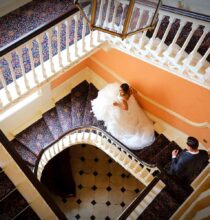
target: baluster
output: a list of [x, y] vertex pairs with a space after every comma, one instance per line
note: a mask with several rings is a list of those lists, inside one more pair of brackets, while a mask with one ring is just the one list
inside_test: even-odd
[[52, 74], [53, 73], [55, 73], [55, 69], [53, 59], [52, 43], [52, 33], [53, 29], [51, 27], [51, 29], [47, 31], [47, 37], [48, 41], [49, 53], [50, 66]]
[[37, 85], [39, 83], [37, 75], [35, 69], [35, 65], [33, 57], [32, 50], [33, 46], [32, 41], [28, 41], [30, 42], [25, 45], [27, 46], [29, 53], [30, 63], [32, 71], [33, 79], [34, 77], [34, 81]]
[[185, 24], [186, 26], [187, 21], [180, 20], [180, 25], [178, 30], [172, 42], [168, 48], [164, 53], [164, 56], [170, 56], [170, 55], [173, 50], [174, 45], [175, 45], [180, 34], [184, 26]]
[[80, 14], [79, 13], [74, 16], [75, 20], [75, 26], [74, 35], [74, 39], [75, 53], [75, 57], [78, 57], [78, 48], [77, 39], [78, 35], [77, 37], [78, 29], [78, 18]]
[[107, 7], [105, 20], [103, 24], [103, 28], [107, 27], [108, 25], [108, 21], [110, 13], [111, 1], [112, 0], [108, 0], [108, 6]]
[[124, 4], [122, 5], [123, 9], [122, 14], [119, 26], [120, 32], [124, 31], [123, 30], [123, 23], [122, 25], [124, 12], [125, 10], [126, 4]]
[[198, 71], [204, 64], [207, 58], [210, 53], [210, 46], [204, 55], [201, 60], [199, 60], [195, 67], [196, 70]]
[[185, 66], [189, 64], [192, 60], [195, 54], [199, 48], [201, 44], [206, 36], [206, 35], [209, 31], [208, 29], [204, 27], [203, 33], [196, 45], [193, 50], [186, 59], [184, 63]]
[[[101, 27], [102, 25], [101, 26], [102, 20], [102, 14], [103, 16], [102, 12], [104, 3], [104, 0], [101, 0], [100, 8], [99, 11], [99, 15], [96, 25], [97, 26]], [[98, 31], [97, 40], [99, 42], [101, 37], [101, 33], [102, 32]]]
[[61, 53], [61, 46], [62, 40], [61, 42], [61, 37], [62, 23], [59, 23], [57, 26], [57, 43], [58, 55], [59, 67], [63, 67]]
[[85, 18], [83, 16], [83, 23], [82, 36], [82, 49], [85, 53], [86, 49], [86, 43], [85, 39], [86, 27], [87, 22]]
[[172, 17], [169, 18], [169, 23], [165, 32], [160, 43], [157, 48], [155, 52], [157, 53], [157, 55], [160, 53], [166, 38], [167, 37], [172, 25], [176, 18]]
[[100, 3], [99, 15], [97, 21], [96, 22], [96, 26], [101, 26], [102, 18], [102, 14], [103, 16], [102, 12], [104, 3], [104, 0], [101, 0]]
[[72, 22], [72, 17], [70, 17], [70, 18], [66, 20], [66, 47], [67, 57], [67, 61], [69, 62], [73, 61], [71, 59], [69, 48], [70, 40], [70, 25]]
[[[143, 45], [143, 41], [144, 42], [147, 31], [144, 31], [141, 37], [140, 36], [139, 47], [141, 49]], [[147, 21], [146, 26], [147, 26], [151, 23], [153, 16], [153, 14], [151, 13], [149, 13], [149, 17]]]
[[0, 79], [6, 94], [7, 98], [10, 102], [12, 101], [12, 97], [10, 91], [8, 90], [6, 82], [4, 78], [2, 68], [0, 68]]
[[150, 49], [152, 46], [153, 42], [156, 37], [158, 31], [163, 18], [163, 15], [161, 14], [160, 13], [159, 18], [157, 25], [151, 38], [149, 41], [148, 46], [147, 44], [147, 49]]
[[42, 70], [42, 74], [45, 80], [47, 77], [46, 72], [44, 64], [43, 54], [42, 51], [43, 51], [41, 43], [43, 38], [42, 39], [42, 34], [38, 36], [36, 40], [37, 40], [39, 53], [40, 57], [41, 68]]
[[190, 33], [182, 46], [180, 51], [176, 54], [175, 59], [176, 63], [180, 60], [185, 50], [185, 49], [187, 46], [191, 38], [194, 33], [195, 30], [197, 26], [198, 25], [193, 23], [192, 26], [191, 32]]
[[11, 54], [7, 54], [5, 57], [5, 61], [6, 59], [9, 66], [10, 72], [13, 80], [14, 86], [15, 84], [15, 89], [18, 95], [21, 95], [21, 93], [19, 85], [17, 83], [16, 76], [13, 68], [11, 62], [12, 64], [11, 60], [12, 61], [10, 57], [8, 56]]
[[94, 31], [90, 30], [90, 47], [94, 47], [93, 40], [93, 32]]
[[16, 52], [19, 58], [19, 59], [21, 70], [23, 77], [26, 88], [28, 91], [30, 88], [29, 83], [27, 78], [23, 62], [22, 52], [22, 48], [19, 47], [15, 52]]
[[0, 110], [4, 109], [3, 108], [3, 104], [1, 96], [0, 98]]
[[114, 1], [114, 10], [113, 17], [111, 22], [112, 26], [111, 24], [112, 30], [114, 29], [115, 21], [116, 21], [117, 9], [120, 4], [118, 1]]
[[[140, 17], [139, 15], [138, 20], [135, 26], [135, 30], [137, 30], [139, 27], [143, 17], [143, 9], [141, 8], [139, 9]], [[138, 35], [139, 34], [136, 34], [132, 36], [131, 41], [131, 45], [134, 44], [136, 39], [137, 39]]]

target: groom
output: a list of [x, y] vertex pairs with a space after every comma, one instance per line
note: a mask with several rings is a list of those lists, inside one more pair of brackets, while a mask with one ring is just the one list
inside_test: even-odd
[[198, 150], [198, 148], [199, 144], [197, 139], [193, 137], [188, 137], [186, 151], [184, 151], [179, 154], [179, 150], [173, 150], [172, 153], [172, 160], [170, 168], [168, 172], [169, 174], [174, 176], [178, 178], [181, 182], [186, 184], [190, 184], [193, 180], [202, 170], [208, 163], [208, 153], [204, 150]]

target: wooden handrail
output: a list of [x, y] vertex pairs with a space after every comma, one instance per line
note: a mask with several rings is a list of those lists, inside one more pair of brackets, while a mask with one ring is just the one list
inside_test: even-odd
[[124, 150], [130, 155], [134, 158], [140, 163], [145, 166], [149, 169], [150, 168], [154, 168], [157, 166], [154, 164], [149, 164], [139, 158], [133, 153], [124, 145], [118, 140], [110, 134], [103, 130], [97, 127], [93, 126], [79, 126], [81, 127], [77, 127], [71, 130], [66, 132], [60, 136], [57, 140], [53, 141], [50, 145], [45, 148], [41, 150], [39, 154], [35, 165], [34, 173], [37, 177], [38, 167], [39, 163], [41, 158], [45, 151], [55, 144], [56, 143], [60, 141], [63, 137], [70, 133], [76, 132], [81, 130], [82, 129], [91, 130], [89, 129], [94, 129], [100, 132], [106, 136], [107, 138], [111, 140]]
[[142, 200], [143, 202], [143, 200], [148, 194], [157, 183], [158, 183], [159, 179], [158, 177], [155, 177], [151, 182], [140, 194], [132, 203], [128, 206], [118, 218], [117, 220], [123, 220], [127, 219], [127, 218], [137, 206], [138, 205], [139, 205]]
[[63, 213], [58, 207], [49, 195], [46, 189], [38, 180], [28, 167], [26, 165], [18, 154], [11, 145], [9, 141], [2, 131], [0, 129], [0, 141], [7, 151], [11, 156], [23, 172], [40, 194], [42, 197], [46, 202], [54, 213], [58, 218], [60, 220], [67, 220], [66, 216]]

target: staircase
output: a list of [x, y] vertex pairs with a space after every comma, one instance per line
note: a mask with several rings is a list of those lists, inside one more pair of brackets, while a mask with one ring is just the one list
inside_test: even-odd
[[[41, 156], [52, 146], [59, 142], [59, 138], [63, 142], [66, 134], [72, 131], [75, 131], [77, 135], [87, 136], [87, 141], [90, 137], [88, 133], [82, 134], [80, 128], [83, 127], [85, 132], [91, 125], [102, 130], [97, 135], [102, 138], [103, 134], [102, 131], [107, 132], [102, 122], [96, 119], [91, 111], [91, 101], [97, 96], [98, 90], [91, 82], [90, 85], [87, 81], [83, 81], [72, 89], [71, 93], [55, 103], [55, 107], [44, 113], [42, 118], [37, 121], [29, 127], [18, 134], [11, 142], [11, 144], [31, 170], [36, 173], [37, 169], [39, 165]], [[104, 147], [104, 152], [111, 152], [116, 156], [114, 156], [125, 169], [131, 168], [136, 171], [133, 173], [138, 177], [151, 170], [152, 175], [155, 176], [165, 184], [165, 187], [143, 211], [137, 219], [168, 219], [192, 192], [192, 188], [183, 186], [170, 176], [165, 173], [164, 169], [166, 169], [171, 159], [171, 150], [176, 149], [183, 150], [174, 142], [169, 140], [162, 134], [156, 133], [156, 141], [150, 146], [141, 150], [131, 152], [128, 148], [114, 150], [108, 145]], [[122, 155], [129, 154], [128, 158], [134, 158], [134, 160], [130, 162]], [[157, 167], [160, 169], [155, 172], [152, 172], [153, 167]], [[117, 147], [118, 141], [113, 138], [112, 140]], [[55, 148], [53, 154], [60, 153]], [[103, 145], [102, 140], [99, 144]], [[57, 148], [61, 147], [58, 143]]]
[[0, 218], [6, 220], [14, 219], [19, 220], [23, 219], [38, 220], [40, 219], [32, 209], [25, 199], [21, 195], [18, 190], [10, 180], [1, 168], [0, 169]]

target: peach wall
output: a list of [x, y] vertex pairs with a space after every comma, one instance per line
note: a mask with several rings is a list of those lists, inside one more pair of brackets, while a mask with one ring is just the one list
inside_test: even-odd
[[[108, 52], [101, 50], [91, 56], [95, 58], [95, 59], [116, 73], [122, 78], [147, 97], [181, 115], [195, 122], [210, 122], [210, 92], [208, 90], [181, 78], [171, 74], [161, 69], [114, 49], [112, 49]], [[198, 128], [190, 126], [142, 99], [140, 101], [142, 106], [147, 110], [153, 114], [186, 133], [197, 137], [208, 148], [210, 141], [210, 129], [204, 128]], [[108, 72], [90, 58], [88, 63], [89, 67], [99, 75], [109, 82], [117, 81], [109, 72]]]
[[[101, 50], [60, 76], [51, 83], [52, 89], [56, 87], [78, 72], [86, 67], [91, 68], [96, 73], [108, 82], [113, 82], [117, 80], [115, 77], [91, 59], [92, 57], [116, 73], [122, 78], [147, 97], [181, 115], [195, 122], [210, 122], [210, 91], [187, 81], [174, 75], [170, 74], [165, 71], [114, 49], [112, 49], [108, 52]], [[140, 104], [148, 111], [167, 122], [178, 129], [188, 134], [199, 138], [199, 141], [203, 143], [206, 147], [210, 147], [210, 129], [204, 128], [197, 128], [184, 123], [178, 119], [144, 100], [139, 98]]]
[[88, 60], [86, 60], [82, 61], [82, 62], [78, 64], [74, 67], [64, 73], [51, 82], [51, 88], [53, 89], [60, 85], [74, 75], [80, 71], [88, 66]]

